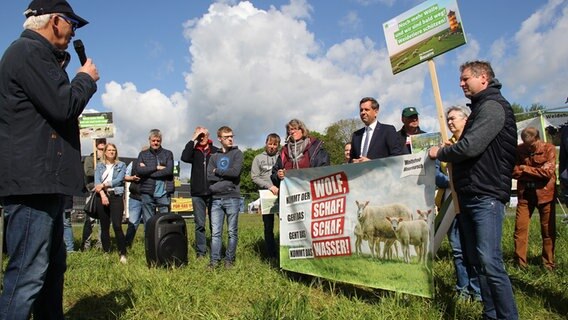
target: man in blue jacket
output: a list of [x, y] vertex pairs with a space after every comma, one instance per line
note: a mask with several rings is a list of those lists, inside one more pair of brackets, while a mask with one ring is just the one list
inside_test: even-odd
[[71, 82], [65, 69], [70, 60], [70, 54], [65, 51], [77, 28], [81, 28], [89, 22], [75, 14], [68, 2], [61, 0], [51, 1], [33, 0], [24, 13], [26, 18], [21, 36], [7, 48], [0, 62], [0, 178], [0, 199], [7, 218], [6, 245], [9, 259], [3, 281], [3, 289], [0, 298], [0, 319], [28, 319], [33, 310], [34, 318], [63, 319], [63, 290], [66, 255], [63, 239], [64, 196], [80, 195], [84, 187], [81, 159], [78, 118], [97, 89], [96, 82], [99, 78], [97, 68], [89, 58]]
[[171, 201], [171, 195], [174, 191], [173, 158], [173, 153], [169, 150], [165, 149], [161, 146], [162, 140], [162, 135], [159, 129], [152, 129], [149, 134], [149, 149], [140, 152], [137, 159], [138, 165], [136, 171], [140, 179], [140, 191], [142, 204], [143, 220], [148, 221], [154, 213], [156, 206], [160, 212], [168, 212]]

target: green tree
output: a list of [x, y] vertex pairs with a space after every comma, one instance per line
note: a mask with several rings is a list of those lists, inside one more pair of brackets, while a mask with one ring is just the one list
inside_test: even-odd
[[254, 149], [248, 148], [243, 151], [243, 164], [241, 174], [240, 188], [242, 196], [243, 196], [249, 201], [253, 200], [257, 198], [258, 187], [254, 183], [251, 178], [250, 173], [253, 161], [255, 156], [261, 153], [265, 149], [264, 148]]
[[325, 129], [326, 134], [323, 139], [325, 143], [326, 149], [330, 155], [331, 165], [342, 164], [344, 160], [344, 148], [345, 144], [351, 141], [352, 133], [358, 129], [361, 126], [360, 119], [342, 119], [332, 124]]
[[517, 122], [533, 118], [539, 115], [539, 111], [546, 111], [547, 107], [539, 103], [534, 103], [529, 107], [523, 107], [519, 104], [514, 102], [511, 106], [515, 115], [516, 119]]

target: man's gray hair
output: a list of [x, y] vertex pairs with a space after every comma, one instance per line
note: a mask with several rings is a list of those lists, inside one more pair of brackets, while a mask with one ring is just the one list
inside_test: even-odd
[[162, 135], [160, 130], [158, 129], [152, 129], [151, 131], [150, 129], [149, 135], [149, 139], [151, 139], [153, 137], [157, 137], [162, 138]]
[[52, 15], [53, 14], [46, 14], [42, 15], [36, 16], [31, 16], [26, 19], [23, 25], [24, 29], [34, 30], [38, 30], [44, 28], [48, 23]]
[[461, 113], [463, 117], [469, 117], [470, 113], [471, 115], [471, 110], [469, 107], [465, 106], [455, 105], [457, 106], [452, 106], [448, 108], [446, 112], [446, 115], [447, 117], [450, 112], [455, 111]]

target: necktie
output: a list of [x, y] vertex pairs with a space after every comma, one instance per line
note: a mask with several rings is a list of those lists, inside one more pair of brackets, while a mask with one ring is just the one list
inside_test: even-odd
[[363, 145], [363, 147], [361, 155], [362, 156], [366, 157], [367, 156], [369, 140], [370, 140], [371, 130], [371, 128], [370, 127], [366, 127], [365, 132], [365, 137]]

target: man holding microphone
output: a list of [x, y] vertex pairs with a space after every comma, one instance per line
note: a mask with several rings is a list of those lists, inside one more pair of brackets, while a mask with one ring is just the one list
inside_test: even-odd
[[97, 89], [96, 82], [100, 78], [96, 67], [89, 58], [71, 81], [65, 69], [70, 60], [70, 54], [65, 51], [76, 30], [86, 25], [87, 21], [75, 14], [68, 2], [63, 0], [33, 0], [24, 13], [26, 18], [21, 36], [7, 48], [0, 62], [0, 149], [0, 200], [4, 208], [7, 223], [6, 244], [9, 259], [3, 281], [3, 290], [0, 299], [0, 319], [28, 319], [33, 310], [34, 318], [63, 319], [63, 289], [66, 266], [66, 254], [63, 239], [63, 222], [64, 196], [81, 194], [83, 186], [78, 118]]

